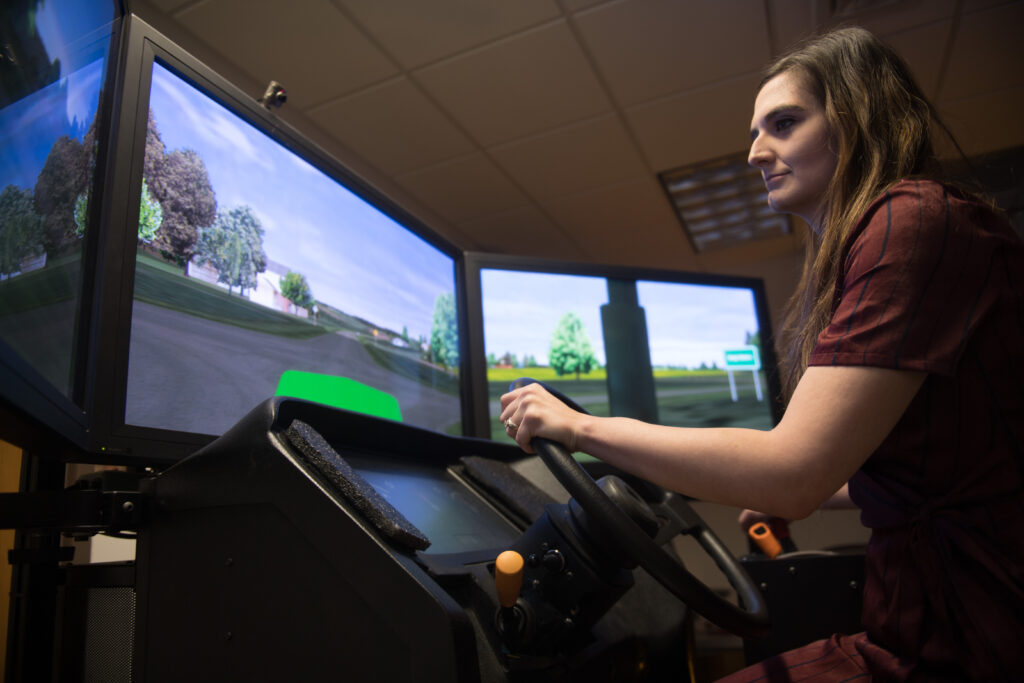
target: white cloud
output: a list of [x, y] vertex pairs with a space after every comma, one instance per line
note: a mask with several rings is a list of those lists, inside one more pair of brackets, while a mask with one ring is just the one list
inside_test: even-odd
[[[213, 101], [204, 96], [196, 98], [196, 91], [178, 79], [165, 77], [166, 70], [158, 65], [154, 65], [153, 87], [157, 88], [174, 103], [177, 116], [183, 117], [190, 131], [202, 139], [210, 148], [219, 150], [236, 159], [238, 163], [256, 166], [269, 173], [275, 172], [275, 168], [269, 156], [261, 151], [259, 143], [263, 135]], [[158, 128], [160, 112], [156, 112]]]
[[67, 87], [67, 102], [66, 107], [68, 120], [84, 133], [95, 115], [103, 72], [103, 63], [101, 59], [68, 75], [65, 80]]

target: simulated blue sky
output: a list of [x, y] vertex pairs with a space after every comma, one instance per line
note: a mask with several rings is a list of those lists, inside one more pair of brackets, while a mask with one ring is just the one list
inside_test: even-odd
[[524, 354], [532, 354], [540, 365], [547, 365], [552, 333], [561, 317], [570, 312], [574, 313], [582, 320], [583, 328], [600, 363], [605, 364], [604, 344], [601, 331], [600, 306], [608, 302], [607, 283], [604, 278], [486, 269], [481, 272], [485, 352], [499, 357], [510, 351], [521, 361]]
[[[608, 302], [607, 285], [604, 278], [487, 269], [480, 274], [483, 293], [485, 352], [499, 357], [509, 350], [521, 360], [524, 354], [533, 354], [539, 363], [547, 364], [551, 335], [559, 318], [567, 312], [575, 312], [583, 321], [585, 330], [600, 362], [606, 363], [600, 320], [600, 306]], [[754, 333], [758, 328], [753, 295], [750, 289], [645, 281], [638, 283], [638, 299], [645, 311], [653, 365], [697, 367], [702, 363], [724, 365], [724, 350], [744, 346], [747, 332]]]
[[645, 309], [652, 360], [655, 366], [675, 366], [698, 367], [702, 363], [724, 367], [724, 351], [745, 346], [747, 333], [756, 334], [758, 327], [753, 291], [745, 288], [644, 281], [638, 284], [639, 303]]
[[104, 73], [105, 56], [109, 46], [112, 29], [113, 5], [109, 2], [83, 2], [79, 0], [48, 0], [39, 7], [36, 17], [36, 25], [49, 62], [60, 61], [60, 79], [36, 92], [10, 104], [0, 111], [0, 189], [11, 184], [23, 189], [33, 189], [53, 143], [63, 134], [81, 140], [95, 116]]
[[412, 337], [429, 337], [435, 301], [440, 294], [454, 291], [453, 261], [314, 167], [196, 90], [160, 65], [154, 65], [151, 109], [166, 150], [194, 149], [204, 161], [216, 196], [219, 212], [247, 204], [255, 211], [265, 229], [264, 248], [269, 259], [306, 276], [315, 299], [400, 333], [405, 325]]

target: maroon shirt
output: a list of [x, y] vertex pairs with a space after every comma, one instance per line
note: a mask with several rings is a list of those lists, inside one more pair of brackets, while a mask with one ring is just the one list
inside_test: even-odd
[[935, 182], [903, 180], [870, 207], [847, 242], [834, 315], [811, 354], [810, 365], [874, 366], [928, 372], [925, 382], [889, 436], [850, 481], [850, 495], [862, 510], [863, 523], [873, 530], [869, 545], [863, 621], [868, 637], [857, 646], [875, 679], [1013, 680], [1024, 672], [1024, 247], [1005, 220], [980, 203]]

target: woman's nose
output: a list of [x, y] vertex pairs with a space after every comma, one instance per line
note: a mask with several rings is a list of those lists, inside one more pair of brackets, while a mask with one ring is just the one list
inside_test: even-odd
[[765, 143], [758, 137], [751, 142], [750, 150], [748, 156], [748, 164], [752, 166], [758, 167], [762, 166], [770, 160], [770, 153]]

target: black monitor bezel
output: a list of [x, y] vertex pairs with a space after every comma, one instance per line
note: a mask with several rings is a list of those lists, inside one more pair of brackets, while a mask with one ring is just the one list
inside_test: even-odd
[[585, 276], [624, 280], [641, 280], [702, 285], [746, 288], [752, 290], [762, 341], [762, 365], [765, 371], [773, 423], [777, 424], [782, 417], [781, 386], [778, 374], [770, 312], [763, 280], [753, 277], [557, 260], [544, 258], [471, 252], [465, 252], [463, 262], [465, 272], [463, 276], [467, 315], [468, 373], [471, 383], [469, 393], [472, 398], [472, 437], [491, 439], [484, 332], [482, 290], [480, 274], [483, 269], [489, 269]]
[[92, 437], [92, 421], [88, 406], [89, 385], [94, 374], [91, 370], [91, 345], [99, 268], [97, 258], [102, 231], [99, 227], [105, 204], [111, 165], [111, 128], [118, 91], [121, 86], [121, 60], [126, 12], [123, 0], [112, 0], [111, 35], [103, 83], [95, 116], [96, 148], [90, 191], [93, 198], [87, 209], [89, 227], [83, 239], [79, 291], [74, 328], [74, 347], [70, 350], [71, 362], [70, 394], [62, 392], [12, 348], [0, 339], [0, 438], [37, 456], [75, 460], [87, 457]]
[[[92, 461], [152, 465], [176, 462], [212, 441], [217, 436], [125, 424], [125, 412], [135, 266], [137, 226], [131, 217], [138, 216], [150, 89], [154, 61], [165, 67], [332, 178], [452, 259], [460, 330], [466, 329], [461, 280], [463, 271], [461, 250], [327, 153], [299, 131], [259, 104], [254, 96], [242, 91], [138, 16], [129, 14], [125, 19], [119, 72], [120, 76], [112, 128], [112, 159], [103, 206], [103, 229], [96, 262], [98, 277], [93, 329], [90, 341], [90, 378], [86, 398], [90, 435], [88, 447]], [[460, 332], [463, 433], [472, 433], [468, 420], [468, 378], [465, 369], [466, 334]]]

